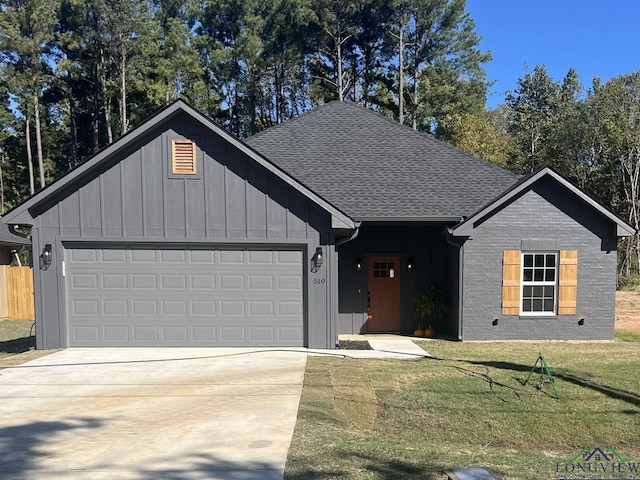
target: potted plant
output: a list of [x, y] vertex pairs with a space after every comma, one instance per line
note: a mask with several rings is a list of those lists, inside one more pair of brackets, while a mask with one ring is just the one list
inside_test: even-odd
[[[415, 318], [418, 322], [418, 328], [413, 334], [417, 336], [422, 336], [431, 337], [435, 336], [435, 330], [432, 325], [437, 321], [441, 319], [448, 311], [448, 306], [445, 302], [441, 291], [433, 286], [430, 286], [421, 293], [415, 295], [413, 300], [415, 308]], [[422, 330], [423, 325], [428, 325], [428, 327]]]

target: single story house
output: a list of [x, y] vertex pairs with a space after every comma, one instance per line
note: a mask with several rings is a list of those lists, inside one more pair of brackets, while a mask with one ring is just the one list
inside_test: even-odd
[[348, 101], [329, 103], [241, 142], [183, 101], [176, 102], [4, 216], [3, 223], [32, 228], [36, 308], [37, 348], [85, 346], [280, 346], [335, 347], [339, 334], [382, 332], [412, 333], [415, 327], [413, 297], [428, 286], [441, 291], [449, 306], [446, 317], [435, 327], [440, 335], [459, 340], [525, 339], [612, 339], [614, 323], [617, 237], [633, 235], [635, 230], [552, 170], [544, 168], [522, 178]]

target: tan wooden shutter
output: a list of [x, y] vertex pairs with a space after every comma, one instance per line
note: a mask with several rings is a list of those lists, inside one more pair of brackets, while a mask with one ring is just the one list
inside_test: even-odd
[[558, 314], [563, 315], [576, 314], [577, 310], [577, 268], [578, 264], [577, 260], [578, 252], [574, 250], [571, 251], [564, 250], [560, 251], [559, 266], [559, 282], [558, 305]]
[[520, 289], [521, 267], [521, 250], [504, 250], [503, 255], [502, 297], [502, 315], [519, 315], [520, 311]]
[[197, 173], [196, 164], [196, 153], [195, 144], [192, 140], [174, 139], [172, 142], [172, 173], [178, 175], [194, 175]]

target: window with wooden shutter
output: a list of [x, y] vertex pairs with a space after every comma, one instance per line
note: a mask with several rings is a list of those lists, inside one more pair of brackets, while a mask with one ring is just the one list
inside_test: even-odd
[[561, 250], [559, 257], [559, 281], [558, 304], [558, 315], [568, 315], [577, 313], [577, 280], [578, 252], [574, 250], [569, 251]]
[[558, 254], [554, 252], [524, 252], [522, 255], [522, 266], [521, 289], [522, 300], [521, 307], [521, 314], [537, 316], [544, 315], [556, 315], [557, 288]]
[[502, 299], [502, 315], [519, 315], [520, 311], [520, 288], [521, 266], [521, 250], [507, 250], [503, 252]]
[[192, 140], [184, 139], [174, 139], [172, 142], [172, 173], [175, 175], [197, 175], [196, 152], [196, 145]]

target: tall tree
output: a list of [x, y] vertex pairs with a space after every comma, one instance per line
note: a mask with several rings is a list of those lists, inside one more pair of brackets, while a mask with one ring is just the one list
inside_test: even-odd
[[350, 54], [357, 55], [353, 48], [359, 25], [358, 15], [362, 6], [362, 1], [346, 0], [321, 0], [314, 3], [314, 23], [316, 27], [316, 40], [318, 47], [316, 54], [312, 57], [310, 64], [313, 77], [318, 85], [318, 91], [326, 90], [329, 98], [335, 98], [342, 102], [355, 81], [353, 71], [347, 68], [347, 60]]
[[547, 73], [546, 68], [542, 65], [537, 65], [534, 70], [518, 80], [518, 88], [513, 92], [508, 92], [506, 96], [505, 108], [510, 122], [510, 131], [514, 137], [519, 149], [519, 153], [510, 166], [519, 173], [526, 173], [552, 161], [549, 151], [551, 144], [549, 139], [557, 123], [560, 104], [560, 86]]
[[550, 165], [566, 176], [584, 186], [586, 181], [587, 172], [592, 169], [589, 158], [591, 146], [588, 144], [586, 127], [589, 123], [588, 113], [582, 97], [582, 87], [579, 82], [577, 72], [571, 68], [562, 81], [556, 82], [548, 75], [544, 66], [538, 65], [534, 70], [518, 80], [518, 89], [513, 92], [507, 92], [505, 110], [510, 123], [509, 130], [514, 137], [518, 148], [510, 163], [511, 168], [520, 173], [530, 172], [542, 165]]
[[[440, 122], [444, 122], [447, 112], [465, 104], [460, 100], [476, 95], [476, 112], [484, 106], [486, 88], [485, 73], [481, 65], [491, 59], [491, 54], [481, 52], [478, 48], [480, 39], [475, 32], [475, 24], [466, 10], [465, 0], [414, 0], [408, 2], [410, 20], [403, 25], [406, 30], [407, 72], [409, 85], [408, 106], [411, 124], [414, 129], [431, 130]], [[433, 95], [434, 89], [440, 89], [439, 95]]]
[[[190, 25], [191, 3], [175, 0], [153, 0], [151, 9], [154, 21], [146, 22], [142, 33], [149, 39], [140, 43], [140, 57], [136, 67], [136, 72], [131, 81], [139, 99], [140, 112], [134, 112], [140, 120], [152, 113], [147, 109], [154, 109], [167, 104], [180, 97], [185, 97], [196, 106], [206, 111], [213, 111], [211, 103], [208, 99], [204, 82], [204, 75], [198, 51], [194, 44], [194, 36]], [[214, 102], [218, 102], [219, 98], [214, 96]]]
[[[597, 155], [618, 169], [621, 180], [621, 187], [625, 204], [624, 212], [627, 220], [636, 230], [640, 230], [640, 72], [610, 79], [604, 86], [596, 82], [589, 100], [593, 113], [597, 135], [593, 148]], [[620, 264], [621, 273], [628, 275], [640, 273], [640, 234], [623, 242], [623, 255]]]
[[19, 107], [25, 118], [25, 134], [27, 141], [27, 155], [31, 159], [30, 140], [30, 124], [32, 115], [34, 120], [40, 189], [45, 187], [45, 177], [41, 130], [41, 99], [46, 84], [50, 77], [47, 60], [53, 38], [52, 33], [57, 18], [54, 0], [5, 0], [0, 3], [0, 59], [5, 66], [5, 73], [9, 79], [10, 88], [18, 101]]

